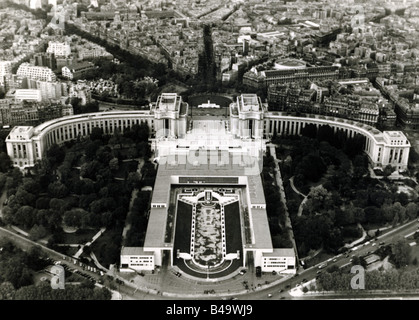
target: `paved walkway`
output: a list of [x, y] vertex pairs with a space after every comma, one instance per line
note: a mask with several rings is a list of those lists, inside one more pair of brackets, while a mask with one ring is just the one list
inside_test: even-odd
[[105, 227], [101, 228], [99, 232], [94, 235], [91, 241], [86, 243], [86, 244], [81, 246], [81, 248], [77, 251], [75, 255], [72, 256], [77, 259], [78, 259], [80, 255], [81, 255], [83, 251], [85, 246], [89, 246], [96, 240], [101, 236], [106, 229], [107, 228], [103, 228]]
[[306, 202], [307, 202], [308, 196], [302, 193], [295, 187], [293, 179], [294, 179], [294, 176], [290, 178], [290, 186], [292, 187], [293, 191], [300, 195], [304, 198], [300, 204], [297, 214], [297, 216], [301, 216]]
[[353, 243], [345, 244], [346, 249], [347, 248], [351, 248], [364, 241], [367, 236], [367, 232], [364, 229], [360, 223], [358, 223], [357, 226], [361, 229], [363, 234], [362, 235], [360, 238], [352, 242]]

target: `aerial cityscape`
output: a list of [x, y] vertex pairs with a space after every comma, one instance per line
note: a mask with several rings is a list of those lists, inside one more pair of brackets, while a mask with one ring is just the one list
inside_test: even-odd
[[[250, 300], [368, 300], [419, 299], [419, 0], [405, 0], [0, 0], [0, 221], [0, 300], [164, 300], [173, 302], [161, 314], [197, 317], [201, 314], [250, 316], [254, 311]], [[222, 304], [205, 308], [174, 305], [173, 301], [216, 300]]]

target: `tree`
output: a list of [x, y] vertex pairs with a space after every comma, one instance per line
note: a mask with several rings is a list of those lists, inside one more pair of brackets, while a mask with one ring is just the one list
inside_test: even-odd
[[417, 216], [418, 209], [418, 205], [416, 203], [412, 202], [411, 202], [407, 204], [406, 209], [406, 213], [410, 219], [415, 219]]
[[32, 270], [37, 271], [39, 271], [45, 268], [49, 263], [43, 259], [47, 256], [46, 255], [39, 246], [33, 246], [27, 251], [26, 256], [26, 263], [28, 267]]
[[15, 195], [14, 200], [17, 204], [22, 205], [35, 205], [36, 198], [35, 195], [32, 194], [28, 192], [21, 187], [19, 187]]
[[31, 240], [36, 241], [40, 239], [41, 239], [47, 235], [47, 230], [41, 225], [39, 225], [35, 224], [31, 229], [29, 232], [29, 236]]
[[407, 193], [403, 192], [398, 192], [400, 193], [396, 193], [395, 200], [399, 202], [404, 206], [406, 206], [409, 202], [409, 195]]
[[85, 210], [81, 209], [73, 209], [69, 211], [67, 211], [65, 212], [63, 218], [64, 223], [68, 226], [75, 227], [81, 227], [82, 225], [82, 220], [83, 216], [87, 215], [87, 213]]
[[82, 165], [80, 171], [80, 176], [84, 178], [89, 178], [93, 180], [96, 180], [96, 175], [100, 167], [100, 163], [96, 160], [92, 160], [94, 161], [87, 162]]
[[89, 138], [93, 141], [97, 140], [101, 141], [103, 136], [103, 129], [99, 127], [93, 127]]
[[411, 248], [407, 240], [403, 238], [392, 244], [391, 249], [392, 254], [391, 254], [390, 258], [397, 268], [399, 268], [405, 266], [410, 262], [411, 256]]
[[15, 293], [15, 289], [12, 283], [7, 281], [0, 284], [0, 300], [13, 300], [14, 298]]
[[59, 181], [55, 181], [48, 186], [48, 191], [51, 197], [54, 198], [63, 198], [67, 196], [69, 191], [68, 192], [68, 188], [64, 184]]
[[16, 212], [13, 218], [14, 225], [15, 224], [20, 226], [24, 226], [24, 227], [29, 229], [30, 228], [34, 225], [36, 216], [36, 211], [33, 207], [29, 206], [21, 206]]
[[52, 167], [56, 167], [60, 164], [61, 164], [64, 159], [65, 155], [63, 148], [62, 148], [56, 144], [53, 144], [47, 151], [47, 157]]
[[158, 80], [147, 76], [140, 80], [136, 80], [133, 82], [133, 86], [136, 92], [136, 97], [143, 97], [148, 100], [150, 100], [150, 95], [154, 90], [158, 88]]
[[140, 177], [138, 173], [139, 172], [130, 172], [128, 175], [127, 180], [128, 184], [133, 188], [137, 188], [140, 187]]
[[119, 168], [119, 162], [118, 158], [112, 158], [109, 162], [109, 169], [112, 171], [117, 171]]
[[317, 187], [312, 187], [308, 195], [308, 199], [305, 207], [311, 212], [320, 212], [320, 211], [329, 209], [332, 205], [332, 196], [331, 192], [330, 192], [322, 186], [321, 185]]
[[[96, 139], [88, 142], [87, 143], [84, 149], [85, 151], [86, 156], [88, 160], [94, 160], [96, 157], [96, 153], [99, 149], [102, 143], [101, 142], [101, 141]], [[94, 134], [94, 136], [98, 137], [99, 134], [96, 130], [96, 134]]]
[[7, 172], [11, 167], [12, 162], [11, 161], [7, 153], [3, 152], [0, 152], [0, 172]]

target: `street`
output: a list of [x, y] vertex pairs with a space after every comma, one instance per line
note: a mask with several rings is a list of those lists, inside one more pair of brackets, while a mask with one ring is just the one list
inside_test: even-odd
[[[348, 251], [349, 254], [340, 254], [309, 268], [304, 270], [300, 270], [298, 274], [289, 278], [285, 278], [279, 283], [263, 289], [257, 288], [253, 291], [235, 295], [228, 295], [225, 299], [230, 299], [235, 298], [239, 300], [265, 300], [294, 299], [314, 299], [314, 297], [293, 297], [288, 291], [301, 283], [310, 281], [316, 278], [319, 270], [323, 270], [331, 265], [335, 265], [341, 268], [351, 264], [350, 260], [353, 255], [361, 256], [374, 251], [378, 248], [380, 243], [384, 242], [387, 245], [417, 231], [419, 222], [415, 219], [386, 233], [381, 235], [374, 241], [370, 240], [367, 245], [363, 244], [357, 245], [355, 250]], [[101, 277], [98, 273], [91, 272], [83, 269], [79, 264], [74, 265], [70, 259], [63, 260], [63, 255], [57, 252], [30, 240], [5, 228], [0, 228], [0, 238], [6, 238], [11, 240], [22, 249], [27, 250], [34, 245], [38, 246], [52, 259], [67, 265], [70, 269], [75, 269], [94, 278], [96, 281], [100, 281]], [[222, 299], [223, 295], [213, 295], [203, 296], [199, 298], [185, 298], [181, 294], [170, 296], [163, 294], [156, 294], [144, 292], [133, 283], [120, 284], [117, 289], [125, 300], [183, 300], [196, 299], [207, 300]], [[173, 276], [172, 278], [179, 281], [184, 280]], [[327, 264], [323, 268], [319, 269], [321, 264]], [[212, 287], [216, 289], [218, 285], [214, 284]], [[169, 277], [169, 274], [159, 276]], [[171, 271], [165, 270], [166, 274]], [[263, 280], [266, 274], [260, 279]], [[329, 296], [327, 298], [333, 298]]]
[[[237, 296], [239, 300], [249, 300], [270, 299], [277, 300], [284, 297], [288, 299], [305, 299], [305, 297], [301, 297], [295, 298], [288, 293], [289, 289], [294, 287], [299, 284], [305, 279], [307, 282], [316, 278], [319, 270], [325, 271], [323, 270], [331, 265], [335, 265], [341, 268], [351, 264], [350, 260], [353, 255], [360, 256], [366, 255], [369, 252], [373, 252], [379, 247], [379, 243], [383, 242], [387, 245], [418, 230], [419, 223], [416, 219], [380, 236], [378, 236], [376, 241], [369, 241], [369, 244], [365, 245], [365, 244], [358, 245], [356, 250], [352, 251], [348, 251], [349, 255], [348, 257], [344, 254], [340, 254], [307, 269], [300, 271], [297, 276], [293, 277], [292, 279], [286, 280], [282, 283], [263, 290], [243, 295]], [[327, 266], [319, 269], [319, 265], [327, 263]], [[268, 298], [268, 294], [272, 294], [272, 297]], [[312, 299], [312, 297], [307, 297], [307, 299]]]

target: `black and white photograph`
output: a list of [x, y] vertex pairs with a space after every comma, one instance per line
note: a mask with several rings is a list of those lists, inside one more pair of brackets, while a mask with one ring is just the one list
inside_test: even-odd
[[78, 300], [134, 300], [157, 309], [155, 319], [218, 319], [233, 317], [261, 319], [264, 308], [275, 310], [291, 303], [297, 313], [313, 301], [419, 300], [419, 26], [419, 0], [0, 0], [0, 300]]

